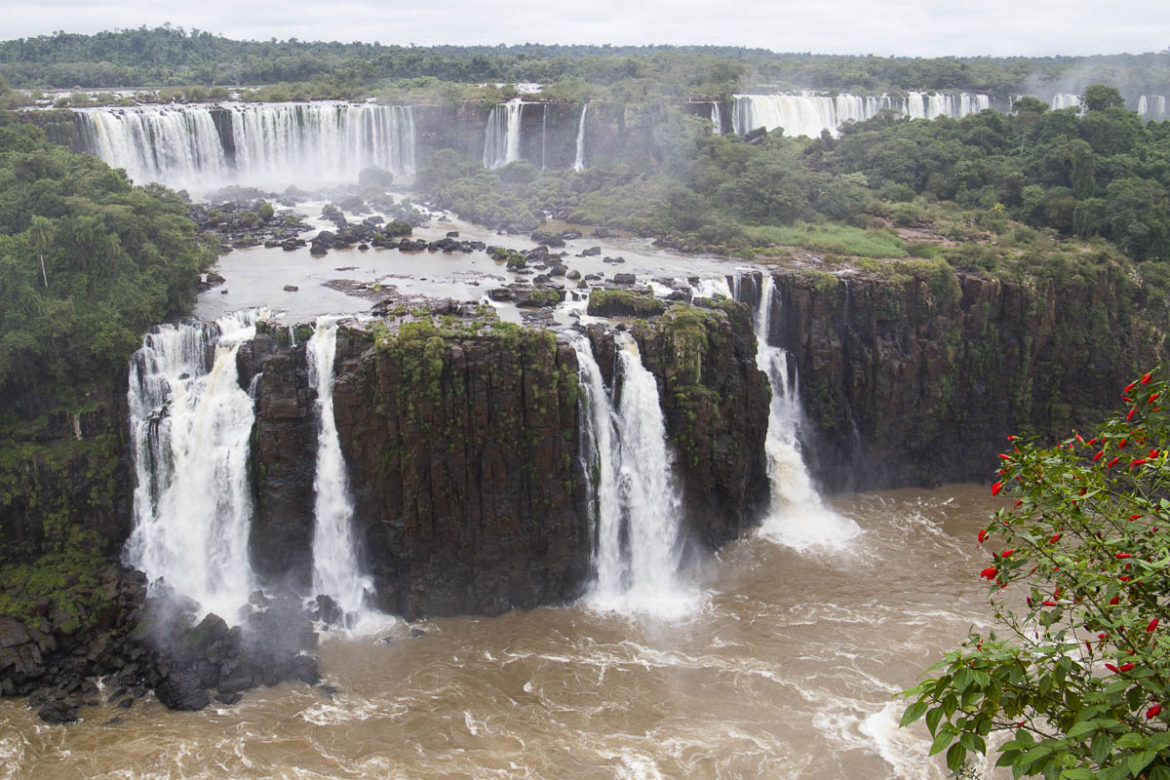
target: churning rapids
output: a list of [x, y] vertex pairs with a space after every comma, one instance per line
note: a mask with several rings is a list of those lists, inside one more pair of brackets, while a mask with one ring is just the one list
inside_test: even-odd
[[[774, 387], [767, 445], [773, 509], [759, 530], [702, 563], [680, 561], [675, 493], [654, 380], [642, 366], [633, 339], [618, 338], [622, 399], [610, 398], [580, 340], [582, 401], [600, 477], [593, 499], [600, 508], [594, 584], [577, 604], [489, 618], [444, 618], [413, 625], [375, 618], [369, 630], [326, 636], [319, 653], [326, 686], [284, 685], [252, 691], [237, 706], [184, 713], [169, 711], [151, 697], [126, 711], [107, 703], [84, 711], [81, 724], [48, 727], [22, 702], [0, 701], [0, 777], [316, 777], [464, 777], [609, 778], [706, 777], [913, 778], [946, 776], [922, 725], [900, 731], [898, 691], [912, 685], [923, 668], [991, 616], [976, 578], [974, 538], [992, 506], [984, 490], [968, 486], [862, 495], [822, 502], [804, 468], [797, 443], [799, 377], [791, 376], [782, 351], [761, 343], [758, 362]], [[197, 465], [154, 453], [170, 470], [139, 481], [158, 494], [139, 506], [139, 527], [128, 553], [133, 561], [211, 606], [246, 595], [250, 585], [246, 562], [235, 567], [243, 582], [224, 582], [200, 568], [223, 538], [238, 554], [247, 501], [235, 501], [216, 537], [191, 535], [200, 501], [183, 477], [198, 467], [233, 475], [246, 458], [231, 430], [247, 430], [248, 396], [217, 368], [252, 328], [259, 305], [281, 310], [287, 323], [317, 320], [310, 348], [321, 420], [316, 509], [319, 527], [347, 522], [345, 475], [332, 425], [332, 366], [338, 318], [367, 310], [369, 301], [317, 285], [330, 280], [395, 287], [400, 294], [477, 300], [504, 276], [483, 253], [457, 259], [350, 250], [313, 260], [308, 249], [235, 251], [220, 262], [229, 295], [214, 289], [202, 297], [196, 314], [219, 323], [215, 356], [201, 343], [191, 366], [179, 361], [186, 326], [166, 326], [147, 340], [136, 370], [167, 385], [142, 381], [144, 403], [173, 406], [166, 433], [215, 450], [222, 463], [188, 448]], [[634, 240], [589, 241], [627, 259], [621, 270], [658, 278], [698, 278], [696, 293], [728, 292], [728, 265], [714, 258], [679, 257]], [[360, 613], [364, 584], [347, 539], [315, 539], [314, 587], [353, 613]], [[202, 429], [204, 408], [183, 401], [218, 382], [232, 389], [214, 398], [245, 422]], [[456, 220], [439, 219], [415, 235], [435, 239], [450, 230], [519, 249], [530, 245], [525, 239], [496, 236]], [[603, 260], [573, 259], [582, 272], [604, 269]], [[579, 301], [556, 314], [560, 326], [582, 310]], [[757, 313], [756, 332], [768, 333], [768, 306]], [[625, 540], [611, 521], [620, 514], [629, 525]], [[162, 439], [142, 438], [137, 447], [149, 453]], [[181, 570], [193, 579], [188, 588], [173, 575]], [[506, 304], [500, 316], [520, 317]]]
[[[20, 702], [0, 704], [0, 775], [7, 777], [451, 777], [628, 778], [683, 777], [921, 778], [946, 776], [940, 763], [929, 758], [925, 728], [897, 729], [901, 706], [890, 697], [987, 615], [981, 589], [973, 580], [974, 536], [991, 507], [984, 489], [954, 486], [928, 492], [904, 490], [831, 501], [831, 509], [856, 522], [861, 532], [845, 544], [786, 546], [783, 530], [734, 543], [696, 575], [707, 597], [702, 610], [686, 618], [662, 622], [631, 619], [578, 605], [489, 618], [448, 618], [421, 625], [427, 635], [410, 640], [401, 629], [387, 645], [367, 639], [330, 639], [321, 648], [322, 668], [334, 694], [298, 685], [252, 691], [235, 707], [190, 714], [171, 712], [152, 700], [125, 712], [109, 705], [87, 710], [84, 722], [68, 728], [45, 726]], [[117, 715], [120, 725], [102, 725]]]

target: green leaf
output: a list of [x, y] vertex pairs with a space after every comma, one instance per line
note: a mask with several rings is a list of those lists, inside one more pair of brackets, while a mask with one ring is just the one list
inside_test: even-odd
[[1085, 768], [1074, 768], [1065, 770], [1060, 774], [1061, 780], [1096, 780], [1097, 776], [1096, 771]]
[[952, 772], [956, 772], [964, 766], [966, 760], [967, 750], [960, 744], [954, 744], [948, 751], [946, 757], [946, 762], [947, 766]]
[[943, 714], [942, 707], [935, 707], [926, 712], [926, 724], [930, 733], [935, 735], [938, 724]]
[[934, 755], [940, 752], [948, 746], [953, 740], [955, 735], [950, 728], [944, 726], [934, 738], [928, 755]]
[[[898, 727], [905, 727], [921, 718], [926, 711], [929, 702], [921, 700], [912, 704], [905, 710]], [[932, 734], [934, 729], [931, 729]]]
[[1104, 733], [1099, 733], [1093, 738], [1090, 749], [1090, 752], [1094, 760], [1099, 764], [1104, 763], [1111, 753], [1114, 745], [1114, 741], [1111, 735]]
[[1158, 756], [1156, 751], [1145, 751], [1144, 752], [1132, 755], [1127, 758], [1126, 765], [1132, 775], [1137, 775]]
[[1145, 745], [1145, 739], [1143, 735], [1131, 732], [1123, 735], [1115, 742], [1118, 749], [1131, 750]]
[[1098, 727], [1096, 723], [1092, 721], [1075, 723], [1067, 732], [1065, 736], [1070, 739], [1074, 739], [1091, 733], [1097, 731]]

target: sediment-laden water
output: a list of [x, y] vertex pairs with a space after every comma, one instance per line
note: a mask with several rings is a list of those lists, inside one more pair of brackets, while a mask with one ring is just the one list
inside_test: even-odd
[[850, 540], [832, 545], [787, 544], [784, 523], [730, 546], [695, 576], [706, 597], [693, 615], [668, 621], [628, 618], [573, 605], [493, 618], [451, 618], [420, 624], [427, 634], [413, 639], [400, 624], [385, 644], [373, 637], [328, 639], [321, 647], [322, 669], [334, 692], [289, 685], [251, 692], [235, 707], [188, 713], [169, 712], [151, 698], [125, 711], [112, 706], [83, 709], [83, 723], [47, 727], [20, 700], [0, 702], [0, 777], [236, 777], [433, 777], [632, 778], [679, 777], [921, 778], [947, 775], [939, 760], [929, 757], [925, 728], [897, 729], [901, 705], [891, 698], [972, 627], [988, 620], [973, 539], [993, 503], [982, 487], [951, 486], [931, 491], [902, 490], [825, 502], [862, 530]]

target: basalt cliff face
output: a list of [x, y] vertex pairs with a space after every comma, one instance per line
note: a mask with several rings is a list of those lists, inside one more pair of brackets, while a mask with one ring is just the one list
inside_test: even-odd
[[[797, 374], [806, 418], [804, 450], [812, 472], [827, 490], [839, 491], [989, 479], [1008, 434], [1035, 434], [1045, 439], [1090, 431], [1094, 423], [1119, 406], [1119, 388], [1166, 357], [1162, 323], [1146, 309], [1130, 280], [1104, 267], [1093, 276], [1061, 284], [985, 277], [971, 273], [931, 272], [887, 278], [862, 274], [837, 277], [788, 271], [776, 271], [770, 342], [787, 350]], [[741, 290], [744, 299], [759, 300], [758, 279]]]
[[[590, 577], [594, 529], [582, 456], [577, 353], [549, 331], [503, 326], [472, 334], [415, 323], [384, 330], [340, 329], [335, 365], [334, 414], [347, 469], [362, 566], [372, 576], [381, 609], [410, 617], [462, 613], [490, 614], [568, 600], [580, 594]], [[767, 425], [768, 387], [754, 363], [754, 342], [745, 306], [727, 302], [718, 308], [677, 307], [652, 320], [637, 320], [633, 328], [644, 362], [658, 381], [664, 418], [677, 455], [675, 467], [683, 489], [688, 540], [710, 551], [758, 521], [767, 492], [763, 445]], [[240, 353], [241, 383], [258, 374], [252, 457], [255, 502], [254, 557], [263, 578], [304, 587], [311, 562], [315, 394], [307, 384], [304, 347], [293, 345], [286, 331], [261, 326], [254, 342]], [[606, 382], [613, 384], [613, 331], [596, 325], [590, 334], [599, 363], [610, 366]]]
[[566, 600], [577, 595], [588, 573], [590, 538], [584, 505], [584, 475], [578, 458], [577, 367], [574, 351], [545, 331], [516, 329], [494, 335], [445, 338], [432, 334], [413, 339], [401, 331], [376, 343], [369, 334], [351, 330], [340, 333], [334, 403], [342, 449], [349, 467], [354, 503], [354, 523], [383, 609], [408, 616], [471, 613], [492, 614]]

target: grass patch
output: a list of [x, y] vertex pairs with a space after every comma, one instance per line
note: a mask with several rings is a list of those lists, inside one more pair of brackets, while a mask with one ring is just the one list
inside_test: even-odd
[[744, 230], [752, 246], [794, 246], [817, 252], [873, 258], [901, 258], [909, 256], [904, 243], [891, 229], [870, 230], [839, 224], [812, 224], [799, 222], [791, 226], [745, 226]]

